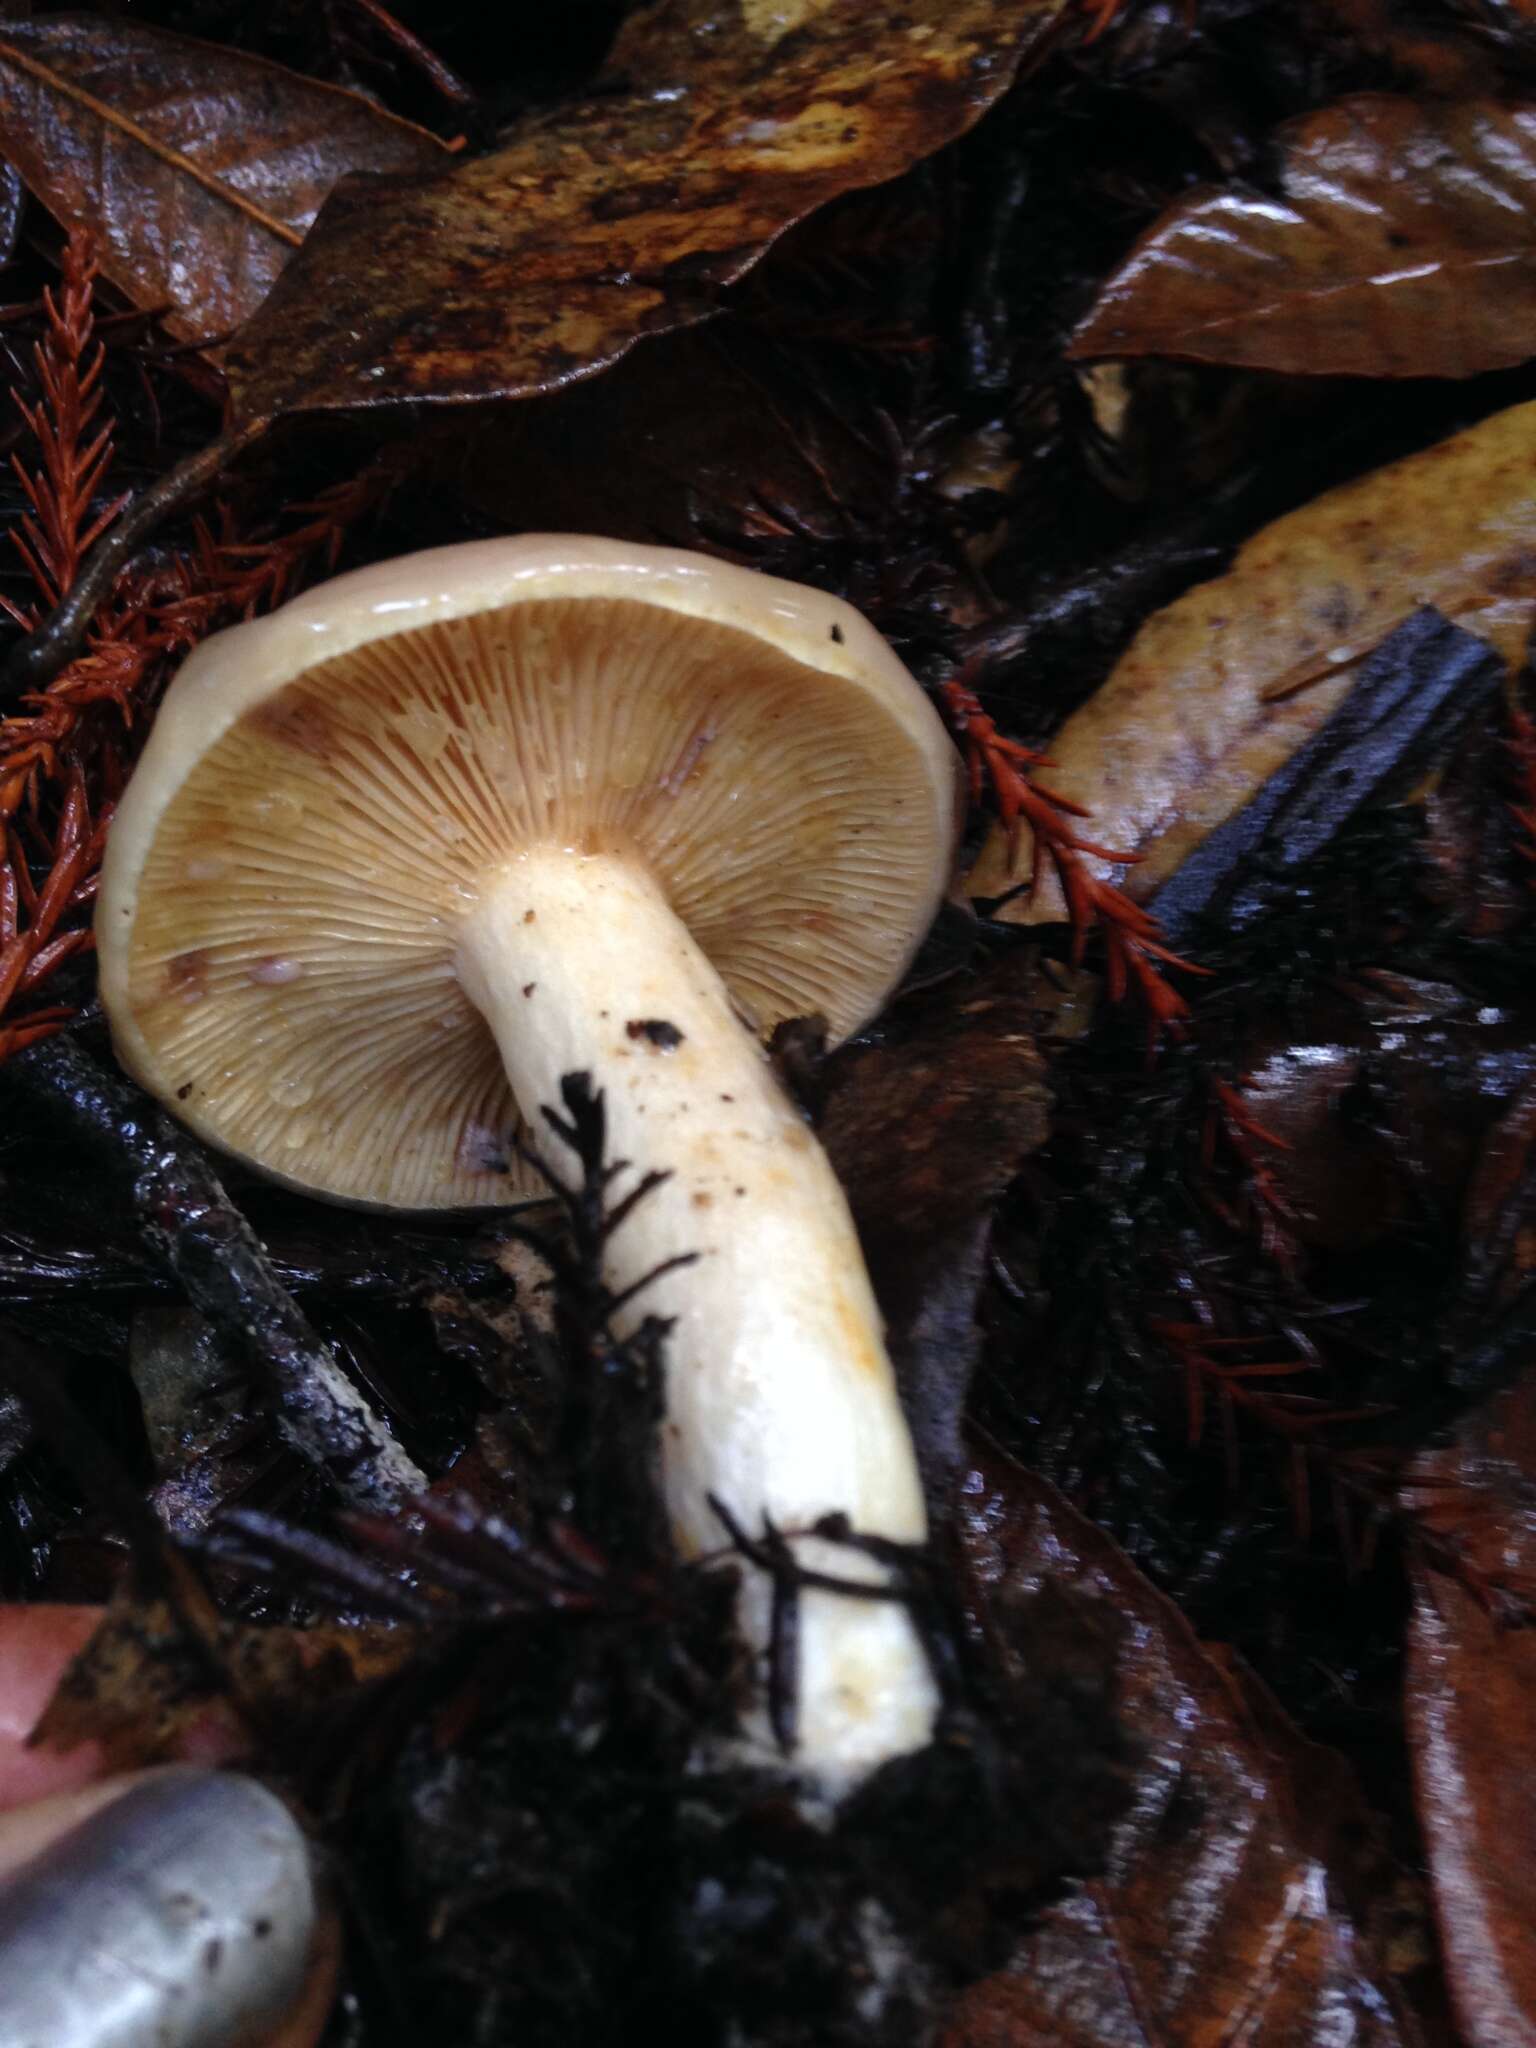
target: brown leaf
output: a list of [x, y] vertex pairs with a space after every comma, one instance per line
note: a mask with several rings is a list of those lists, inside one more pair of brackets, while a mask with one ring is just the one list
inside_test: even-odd
[[1421, 1822], [1425, 1833], [1452, 2003], [1468, 2048], [1526, 2048], [1536, 2037], [1536, 1783], [1528, 1762], [1536, 1748], [1536, 1631], [1530, 1626], [1536, 1587], [1536, 1374], [1528, 1370], [1520, 1381], [1466, 1418], [1450, 1446], [1421, 1455], [1405, 1483], [1404, 1500], [1433, 1535], [1433, 1546], [1413, 1561], [1414, 1607], [1409, 1631], [1406, 1706]]
[[[1391, 1242], [1413, 1215], [1435, 1214], [1448, 1223], [1461, 1207], [1469, 1262], [1484, 1287], [1492, 1289], [1536, 1183], [1536, 1018], [1526, 1006], [1492, 1007], [1443, 984], [1407, 979], [1363, 978], [1346, 986], [1321, 988], [1284, 1016], [1265, 1016], [1225, 1051], [1244, 1078], [1241, 1102], [1254, 1121], [1284, 1145], [1267, 1149], [1266, 1162], [1300, 1244], [1354, 1252]], [[1357, 1105], [1368, 1094], [1371, 1112], [1360, 1116]]]
[[63, 14], [0, 23], [0, 151], [15, 164], [33, 191], [65, 225], [87, 227], [99, 244], [101, 268], [138, 307], [170, 306], [165, 325], [178, 336], [201, 339], [234, 328], [258, 306], [339, 177], [351, 170], [421, 171], [445, 154], [429, 133], [384, 112], [360, 95], [302, 77], [262, 59], [117, 18]]
[[1156, 354], [1298, 374], [1465, 377], [1527, 361], [1536, 348], [1536, 107], [1479, 98], [1448, 102], [1366, 94], [1342, 100], [1283, 128], [1284, 159], [1278, 199], [1245, 188], [1199, 189], [1178, 202], [1134, 246], [1072, 339], [1075, 358]]
[[[1215, 827], [1234, 813], [1329, 717], [1352, 685], [1359, 662], [1419, 606], [1430, 604], [1510, 657], [1521, 655], [1536, 607], [1536, 402], [1505, 410], [1458, 436], [1334, 491], [1273, 523], [1244, 544], [1226, 575], [1197, 587], [1147, 621], [1098, 692], [1073, 715], [1050, 743], [1049, 785], [1088, 808], [1095, 842], [1142, 858], [1125, 876], [1127, 893], [1144, 901]], [[1030, 879], [1034, 847], [1026, 826], [1014, 848], [995, 830], [966, 883], [972, 896], [994, 897]], [[1049, 874], [1040, 888], [1003, 906], [999, 915], [1014, 923], [1055, 920], [1065, 912]]]
[[626, 25], [610, 61], [625, 90], [530, 118], [510, 146], [430, 178], [350, 181], [333, 193], [302, 253], [231, 350], [230, 373], [239, 417], [412, 400], [511, 396], [558, 388], [622, 355], [643, 335], [697, 322], [713, 309], [721, 286], [741, 276], [788, 225], [842, 192], [887, 180], [969, 128], [1008, 85], [1024, 53], [1050, 31], [1067, 0], [912, 0], [898, 7], [830, 5], [824, 0], [664, 0]]
[[873, 525], [898, 494], [890, 452], [869, 429], [877, 404], [867, 385], [851, 398], [840, 383], [833, 404], [810, 390], [804, 351], [788, 354], [729, 316], [657, 339], [605, 373], [535, 404], [453, 415], [436, 437], [433, 455], [442, 484], [508, 531], [593, 532], [683, 547], [699, 545], [702, 531], [713, 548], [749, 555], [754, 566], [777, 567], [748, 553], [783, 540], [787, 515], [816, 542], [845, 532], [848, 517]]
[[1080, 1036], [1092, 1019], [1094, 981], [1018, 951], [1000, 960], [956, 1000], [951, 988], [932, 1016], [876, 1045], [848, 1048], [833, 1059], [821, 1138], [847, 1193], [887, 1329], [887, 1342], [929, 1485], [942, 1493], [959, 1455], [959, 1417], [982, 1335], [975, 1319], [996, 1202], [1027, 1156], [1049, 1137], [1052, 1099], [1039, 1040]]
[[201, 1600], [190, 1614], [164, 1598], [145, 1600], [126, 1588], [115, 1596], [94, 1633], [72, 1661], [34, 1731], [33, 1740], [63, 1752], [94, 1744], [113, 1769], [129, 1769], [174, 1758], [223, 1763], [281, 1743], [299, 1753], [316, 1730], [331, 1719], [355, 1689], [392, 1674], [408, 1661], [420, 1639], [403, 1629], [264, 1628], [216, 1619]]
[[982, 1600], [1062, 1582], [1111, 1603], [1126, 1625], [1118, 1676], [1118, 1711], [1142, 1754], [1127, 1817], [1118, 1825], [1104, 1872], [1043, 1913], [1004, 1971], [964, 1993], [943, 2048], [1318, 2048], [1335, 2041], [1376, 2048], [1416, 2041], [1367, 1929], [1349, 1907], [1361, 1842], [1371, 1834], [1352, 1780], [1337, 1758], [1297, 1737], [1271, 1701], [1203, 1650], [1176, 1609], [1141, 1576], [1113, 1543], [1033, 1474], [1010, 1467], [970, 1473], [965, 1496], [968, 1542]]
[[[1528, 1063], [1523, 1080], [1484, 1139], [1466, 1195], [1463, 1223], [1469, 1293], [1504, 1304], [1512, 1303], [1536, 1274], [1536, 1083]], [[1515, 1068], [1508, 1077], [1514, 1082], [1519, 1072]]]

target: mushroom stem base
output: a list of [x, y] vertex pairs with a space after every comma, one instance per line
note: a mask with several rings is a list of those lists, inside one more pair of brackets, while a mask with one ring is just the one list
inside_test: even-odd
[[[827, 1513], [843, 1512], [857, 1531], [916, 1545], [927, 1536], [923, 1497], [874, 1302], [843, 1194], [819, 1145], [781, 1089], [759, 1042], [738, 1018], [722, 980], [638, 860], [546, 847], [519, 857], [484, 892], [462, 931], [459, 979], [496, 1034], [517, 1104], [535, 1131], [566, 1074], [583, 1070], [604, 1094], [611, 1159], [670, 1175], [626, 1219], [609, 1244], [607, 1282], [619, 1292], [683, 1251], [697, 1262], [655, 1278], [629, 1312], [670, 1317], [662, 1469], [674, 1535], [685, 1557], [719, 1549], [724, 1534], [708, 1498], [719, 1497], [748, 1531], [804, 1531]], [[809, 1590], [801, 1596], [797, 1762], [833, 1793], [930, 1737], [937, 1695], [908, 1612], [898, 1603]], [[868, 1583], [884, 1583], [886, 1568], [844, 1547], [801, 1535], [794, 1544], [804, 1565]], [[746, 1572], [741, 1621], [756, 1648], [767, 1643], [771, 1589], [761, 1573]]]

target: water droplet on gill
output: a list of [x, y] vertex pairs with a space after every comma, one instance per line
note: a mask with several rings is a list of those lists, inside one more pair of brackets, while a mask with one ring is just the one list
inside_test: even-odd
[[220, 858], [203, 855], [189, 859], [185, 868], [185, 878], [189, 883], [197, 884], [215, 881], [221, 878], [226, 870], [226, 862]]
[[267, 1093], [270, 1101], [279, 1108], [290, 1109], [300, 1108], [311, 1100], [315, 1092], [314, 1082], [305, 1075], [294, 1073], [276, 1075], [268, 1084]]
[[288, 984], [300, 978], [304, 971], [303, 962], [287, 957], [278, 955], [267, 955], [251, 963], [246, 969], [247, 978], [258, 985], [279, 986]]
[[261, 793], [250, 804], [251, 815], [268, 822], [278, 819], [288, 822], [295, 820], [303, 813], [305, 806], [299, 795], [289, 789], [279, 788]]
[[568, 671], [559, 658], [558, 635], [554, 633], [548, 623], [529, 615], [522, 623], [521, 651], [524, 664], [533, 673], [539, 676], [542, 687], [554, 682], [558, 687], [567, 679]]
[[283, 1149], [290, 1151], [298, 1151], [311, 1141], [312, 1127], [307, 1119], [298, 1119], [291, 1122], [282, 1134], [281, 1143]]
[[521, 780], [522, 768], [517, 748], [506, 735], [487, 734], [479, 744], [478, 757], [485, 774], [493, 786], [505, 788], [513, 787]]
[[608, 778], [611, 785], [619, 790], [629, 790], [637, 787], [647, 779], [651, 766], [648, 750], [641, 743], [633, 743], [617, 750], [610, 764]]
[[452, 725], [441, 710], [433, 706], [412, 705], [399, 720], [402, 737], [420, 760], [431, 763], [437, 761], [446, 750], [454, 736]]

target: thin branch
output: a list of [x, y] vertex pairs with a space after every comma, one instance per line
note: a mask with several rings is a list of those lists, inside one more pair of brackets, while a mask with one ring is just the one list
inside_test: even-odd
[[419, 68], [442, 97], [457, 106], [470, 106], [476, 103], [476, 94], [454, 71], [377, 0], [353, 0], [353, 4], [371, 20]]
[[200, 493], [227, 465], [264, 435], [272, 421], [260, 416], [234, 426], [206, 447], [191, 454], [133, 499], [112, 527], [94, 543], [72, 588], [43, 623], [12, 650], [0, 681], [0, 695], [39, 690], [82, 652], [91, 623], [139, 546], [167, 517]]
[[426, 1488], [427, 1478], [389, 1433], [278, 1279], [262, 1244], [228, 1196], [202, 1149], [133, 1085], [101, 1069], [68, 1039], [54, 1038], [19, 1055], [0, 1072], [0, 1080], [62, 1118], [128, 1177], [145, 1241], [236, 1355], [244, 1356], [271, 1390], [283, 1438], [306, 1460], [325, 1472], [347, 1503], [366, 1509], [392, 1509]]

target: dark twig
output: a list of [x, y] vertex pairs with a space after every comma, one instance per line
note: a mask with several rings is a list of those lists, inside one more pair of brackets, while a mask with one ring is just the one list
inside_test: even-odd
[[442, 97], [457, 106], [472, 106], [476, 100], [474, 92], [449, 66], [376, 0], [353, 0], [353, 4], [371, 20], [421, 71]]
[[[946, 1675], [951, 1658], [933, 1650], [946, 1631], [936, 1624], [932, 1600], [919, 1597], [916, 1590], [928, 1561], [925, 1549], [878, 1538], [856, 1536], [844, 1515], [825, 1516], [809, 1531], [785, 1533], [765, 1515], [762, 1535], [754, 1538], [719, 1497], [711, 1493], [708, 1503], [727, 1534], [731, 1550], [759, 1569], [770, 1580], [771, 1600], [768, 1652], [767, 1703], [770, 1726], [781, 1751], [789, 1755], [797, 1744], [800, 1650], [799, 1603], [803, 1590], [822, 1590], [858, 1600], [901, 1603], [914, 1611], [921, 1639], [935, 1669]], [[801, 1564], [790, 1537], [807, 1534], [860, 1551], [887, 1566], [893, 1576], [885, 1583], [848, 1579]]]
[[[437, 1288], [473, 1293], [505, 1282], [490, 1252], [457, 1238], [359, 1228], [288, 1236], [268, 1244], [268, 1259], [279, 1284], [296, 1295], [316, 1294], [364, 1302], [397, 1303]], [[24, 1221], [9, 1216], [0, 1230], [0, 1303], [9, 1306], [65, 1299], [83, 1290], [95, 1298], [176, 1298], [181, 1293], [173, 1278], [145, 1252], [138, 1239], [95, 1214], [88, 1218], [72, 1207], [68, 1222], [40, 1223], [34, 1213]]]
[[[863, 1601], [909, 1604], [910, 1594], [904, 1579], [888, 1583], [849, 1579], [800, 1564], [787, 1542], [790, 1535], [814, 1535], [863, 1550], [878, 1539], [855, 1538], [840, 1516], [826, 1517], [807, 1531], [781, 1532], [769, 1523], [765, 1537], [753, 1539], [717, 1495], [707, 1496], [711, 1508], [728, 1533], [731, 1548], [769, 1575], [788, 1572], [800, 1589], [822, 1590]], [[891, 1545], [892, 1554], [921, 1555], [901, 1545]]]
[[128, 1082], [99, 1068], [74, 1042], [57, 1037], [33, 1047], [0, 1070], [0, 1081], [61, 1116], [127, 1177], [145, 1241], [235, 1353], [247, 1359], [273, 1393], [280, 1433], [303, 1458], [326, 1472], [346, 1502], [367, 1509], [389, 1509], [426, 1488], [426, 1477], [387, 1431], [277, 1278], [263, 1247], [238, 1209], [232, 1204], [205, 1154], [174, 1122]]
[[768, 1712], [773, 1735], [783, 1754], [790, 1754], [796, 1745], [800, 1688], [799, 1582], [793, 1572], [793, 1554], [780, 1533], [765, 1516], [765, 1540], [775, 1560], [772, 1581], [768, 1658]]
[[264, 435], [272, 422], [260, 416], [230, 428], [214, 442], [184, 459], [134, 498], [114, 524], [96, 540], [71, 588], [42, 624], [12, 649], [0, 685], [0, 695], [13, 695], [40, 689], [81, 653], [92, 622], [140, 545], [166, 518], [200, 493], [229, 463]]
[[382, 1617], [420, 1623], [434, 1619], [433, 1603], [349, 1548], [266, 1512], [235, 1508], [222, 1511], [207, 1543], [210, 1556], [268, 1571], [285, 1566], [297, 1573], [306, 1590], [321, 1588]]
[[419, 1582], [437, 1586], [482, 1617], [524, 1613], [612, 1611], [632, 1604], [638, 1593], [654, 1594], [658, 1582], [646, 1574], [617, 1573], [604, 1555], [565, 1525], [551, 1522], [534, 1539], [495, 1515], [483, 1513], [463, 1498], [446, 1502], [428, 1497], [417, 1506], [423, 1528], [356, 1513], [343, 1516], [344, 1525], [362, 1544], [408, 1569]]

